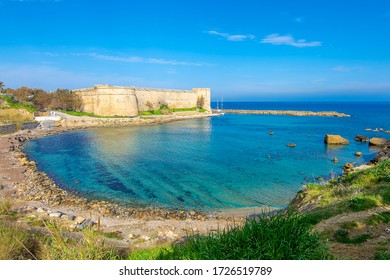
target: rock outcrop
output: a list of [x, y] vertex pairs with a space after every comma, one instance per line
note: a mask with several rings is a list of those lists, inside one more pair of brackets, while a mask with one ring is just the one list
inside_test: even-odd
[[390, 148], [385, 148], [378, 152], [378, 153], [372, 161], [371, 159], [371, 163], [376, 164], [380, 162], [384, 161], [388, 159], [390, 159]]
[[373, 146], [384, 147], [390, 147], [390, 140], [388, 140], [384, 138], [371, 138], [369, 142], [369, 144]]
[[344, 138], [339, 135], [336, 135], [326, 134], [324, 140], [325, 143], [331, 145], [348, 145], [349, 143], [349, 141], [348, 140]]
[[365, 136], [361, 135], [357, 135], [354, 139], [357, 141], [364, 142], [368, 142], [369, 140], [369, 138]]

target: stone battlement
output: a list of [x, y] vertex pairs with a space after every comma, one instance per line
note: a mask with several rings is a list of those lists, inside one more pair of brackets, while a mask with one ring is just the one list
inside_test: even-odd
[[98, 84], [90, 88], [77, 89], [72, 91], [81, 96], [83, 103], [83, 111], [93, 113], [102, 116], [137, 116], [139, 112], [157, 109], [164, 105], [170, 108], [186, 108], [197, 107], [197, 104], [200, 99], [204, 100], [203, 108], [211, 112], [210, 101], [210, 88], [194, 88], [190, 90], [152, 89], [154, 88], [139, 88], [132, 86], [114, 86], [102, 84]]

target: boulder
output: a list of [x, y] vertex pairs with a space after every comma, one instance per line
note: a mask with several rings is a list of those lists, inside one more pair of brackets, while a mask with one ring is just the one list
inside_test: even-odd
[[378, 152], [378, 153], [372, 161], [371, 159], [371, 163], [376, 164], [385, 160], [390, 159], [390, 148], [385, 148]]
[[344, 173], [347, 173], [353, 170], [354, 169], [354, 165], [351, 163], [347, 163], [342, 167], [344, 171]]
[[390, 140], [388, 140], [384, 138], [371, 138], [369, 141], [369, 145], [371, 145], [381, 147], [390, 147]]
[[348, 145], [349, 143], [349, 141], [348, 140], [344, 138], [339, 135], [334, 135], [326, 134], [324, 140], [324, 141], [326, 144], [335, 145]]
[[357, 152], [356, 151], [355, 156], [360, 157], [362, 156], [362, 152]]
[[364, 142], [368, 142], [369, 140], [369, 138], [365, 136], [361, 135], [357, 135], [354, 139], [357, 141]]

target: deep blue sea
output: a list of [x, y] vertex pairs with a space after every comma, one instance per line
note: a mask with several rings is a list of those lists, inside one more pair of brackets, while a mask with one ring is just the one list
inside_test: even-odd
[[[372, 159], [378, 151], [369, 147], [367, 143], [355, 142], [354, 138], [358, 133], [370, 137], [384, 137], [390, 139], [390, 133], [366, 131], [366, 128], [383, 128], [390, 131], [390, 102], [373, 103], [295, 102], [284, 103], [272, 102], [229, 103], [225, 102], [222, 106], [227, 109], [268, 109], [324, 111], [337, 111], [352, 115], [348, 118], [326, 117], [303, 117], [260, 115], [238, 115], [228, 114], [216, 117], [175, 122], [161, 125], [142, 127], [101, 128], [68, 132], [29, 141], [25, 146], [25, 150], [41, 169], [54, 179], [58, 185], [86, 197], [110, 200], [122, 203], [209, 210], [261, 206], [284, 207], [305, 184], [315, 181], [318, 176], [327, 179], [342, 173], [341, 166], [347, 162], [363, 163]], [[323, 141], [325, 134], [339, 134], [350, 140], [350, 146], [328, 147]], [[353, 155], [360, 150], [364, 157], [358, 158]], [[286, 143], [297, 143], [295, 148], [287, 147]], [[339, 163], [331, 162], [334, 157], [339, 158]], [[271, 129], [274, 135], [267, 134]]]

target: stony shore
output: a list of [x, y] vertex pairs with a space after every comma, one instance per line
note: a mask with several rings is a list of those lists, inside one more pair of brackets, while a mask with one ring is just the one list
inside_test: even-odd
[[321, 111], [323, 112], [304, 111], [284, 110], [236, 110], [227, 109], [218, 111], [219, 113], [234, 114], [247, 114], [268, 115], [277, 115], [298, 116], [312, 116], [331, 117], [350, 117], [350, 115], [344, 114], [345, 113]]
[[16, 133], [0, 136], [0, 196], [10, 196], [19, 203], [18, 212], [25, 213], [25, 216], [42, 219], [53, 219], [64, 225], [66, 230], [77, 231], [95, 224], [99, 219], [102, 228], [109, 232], [119, 232], [124, 243], [136, 244], [141, 247], [146, 247], [164, 241], [173, 241], [184, 237], [190, 232], [206, 233], [219, 228], [224, 228], [227, 224], [244, 220], [246, 216], [261, 212], [263, 209], [248, 209], [244, 211], [223, 213], [219, 212], [208, 212], [179, 209], [163, 209], [152, 207], [134, 207], [101, 200], [91, 200], [65, 190], [57, 186], [54, 181], [43, 172], [38, 169], [35, 162], [29, 160], [28, 156], [22, 152], [23, 143], [29, 140], [37, 138], [82, 128], [106, 126], [123, 126], [156, 125], [169, 122], [193, 118], [201, 118], [213, 116], [209, 114], [200, 114], [189, 116], [163, 116], [155, 118], [105, 119], [94, 120], [87, 117], [70, 117], [57, 126], [50, 129], [40, 129], [20, 131]]

